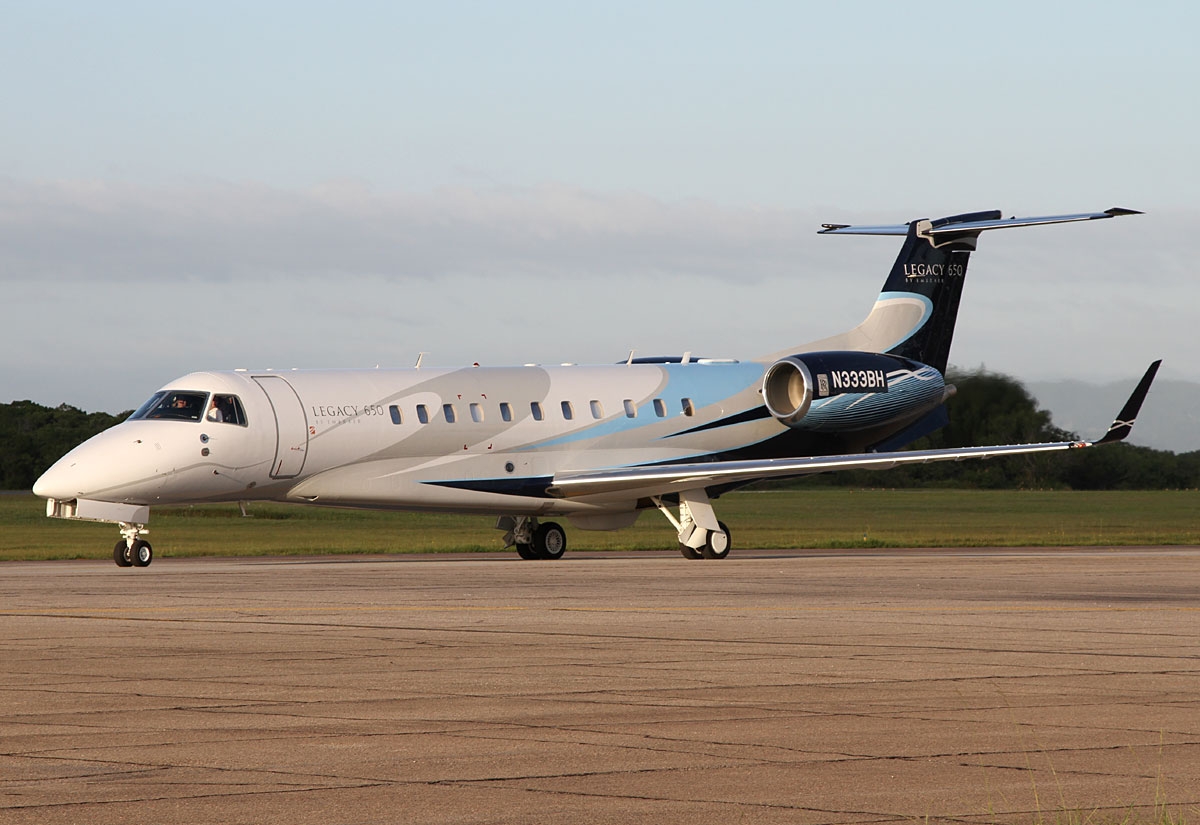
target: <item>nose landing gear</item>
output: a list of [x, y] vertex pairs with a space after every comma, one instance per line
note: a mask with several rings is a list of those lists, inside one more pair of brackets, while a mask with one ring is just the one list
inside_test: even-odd
[[116, 543], [113, 552], [114, 562], [120, 567], [146, 567], [150, 565], [153, 559], [153, 549], [150, 543], [139, 537], [149, 532], [144, 524], [135, 524], [121, 521], [120, 526], [123, 538]]
[[118, 524], [122, 538], [113, 548], [113, 560], [119, 567], [146, 567], [153, 561], [153, 550], [150, 544], [140, 537], [149, 532], [146, 526], [150, 513], [150, 505], [143, 505], [85, 499], [59, 499], [49, 498], [47, 502], [47, 516], [55, 518]]

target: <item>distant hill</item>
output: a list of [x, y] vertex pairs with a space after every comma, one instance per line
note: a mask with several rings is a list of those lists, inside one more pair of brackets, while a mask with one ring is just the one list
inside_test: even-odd
[[[1160, 379], [1154, 383], [1129, 440], [1133, 444], [1181, 453], [1200, 450], [1200, 384]], [[1054, 425], [1075, 432], [1086, 439], [1101, 436], [1136, 383], [1136, 376], [1128, 380], [1100, 385], [1077, 381], [1041, 382], [1026, 382], [1025, 386], [1038, 401], [1039, 406], [1050, 411]]]

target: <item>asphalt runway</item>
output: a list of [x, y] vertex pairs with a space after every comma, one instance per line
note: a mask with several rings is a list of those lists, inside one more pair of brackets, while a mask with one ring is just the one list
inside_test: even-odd
[[519, 562], [514, 555], [261, 560], [157, 560], [146, 570], [122, 570], [107, 562], [7, 563], [0, 572], [0, 823], [25, 823], [663, 823], [1030, 822], [1075, 814], [1153, 822], [1157, 803], [1200, 818], [1200, 548], [744, 552], [718, 562], [689, 562], [673, 553], [574, 554], [556, 562]]

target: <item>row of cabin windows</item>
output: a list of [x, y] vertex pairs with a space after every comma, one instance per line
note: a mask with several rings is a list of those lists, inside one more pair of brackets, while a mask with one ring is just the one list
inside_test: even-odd
[[[482, 404], [471, 402], [468, 406], [470, 418], [474, 423], [482, 423], [485, 419], [485, 414]], [[458, 413], [454, 404], [446, 403], [442, 405], [442, 415], [445, 423], [457, 423]], [[429, 404], [417, 404], [415, 409], [417, 418], [420, 424], [428, 424], [431, 419]], [[592, 418], [598, 420], [604, 418], [604, 410], [601, 401], [592, 399], [588, 405]], [[542, 402], [534, 401], [530, 404], [532, 418], [537, 421], [545, 421], [545, 413]], [[573, 420], [576, 414], [572, 402], [563, 400], [560, 405], [561, 413], [564, 420]], [[513, 407], [507, 402], [500, 402], [499, 411], [501, 419], [505, 422], [513, 421]], [[629, 418], [637, 418], [637, 405], [632, 399], [623, 399], [624, 414]], [[652, 403], [655, 415], [660, 418], [666, 418], [667, 408], [663, 399], [655, 398]], [[393, 424], [399, 425], [403, 423], [403, 415], [399, 405], [389, 405], [389, 413]], [[681, 413], [686, 416], [693, 416], [695, 411], [694, 404], [690, 398], [681, 398]]]

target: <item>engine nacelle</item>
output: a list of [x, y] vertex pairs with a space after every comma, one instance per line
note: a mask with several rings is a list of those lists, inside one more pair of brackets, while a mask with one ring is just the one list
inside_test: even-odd
[[797, 354], [783, 358], [769, 367], [764, 375], [762, 392], [767, 409], [776, 419], [792, 428], [823, 432], [853, 431], [907, 418], [934, 407], [946, 397], [946, 386], [942, 374], [936, 369], [921, 363], [891, 355], [851, 351], [829, 351]]

